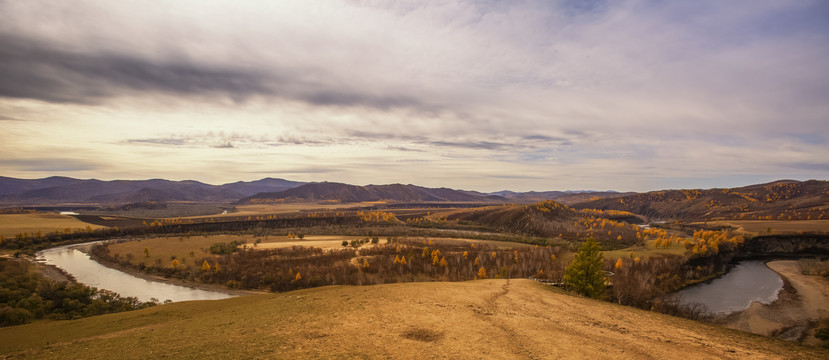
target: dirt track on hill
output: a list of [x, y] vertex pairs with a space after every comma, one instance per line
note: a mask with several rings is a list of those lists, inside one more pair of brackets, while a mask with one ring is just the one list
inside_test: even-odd
[[13, 357], [52, 358], [82, 357], [90, 359], [168, 357], [245, 358], [445, 358], [476, 359], [720, 359], [812, 359], [829, 357], [827, 351], [631, 308], [569, 295], [529, 280], [483, 280], [458, 283], [416, 283], [367, 286], [337, 286], [214, 301], [176, 303], [139, 311], [61, 322], [51, 322], [0, 329], [0, 351]]

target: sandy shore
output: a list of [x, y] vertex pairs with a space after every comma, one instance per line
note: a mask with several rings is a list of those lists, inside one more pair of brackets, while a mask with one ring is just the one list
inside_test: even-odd
[[749, 308], [741, 312], [734, 313], [722, 319], [722, 325], [729, 328], [803, 343], [811, 345], [819, 345], [821, 341], [814, 337], [814, 329], [819, 319], [829, 317], [829, 282], [820, 276], [802, 275], [796, 260], [776, 260], [767, 263], [768, 267], [782, 276], [784, 280], [784, 287], [780, 292], [778, 300], [771, 304], [765, 305], [756, 302], [751, 304]]

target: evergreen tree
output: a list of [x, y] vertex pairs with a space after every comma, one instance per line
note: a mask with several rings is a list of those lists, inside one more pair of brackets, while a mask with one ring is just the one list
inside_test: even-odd
[[572, 263], [567, 267], [564, 278], [565, 284], [572, 290], [586, 296], [597, 299], [602, 297], [606, 287], [606, 278], [603, 269], [603, 257], [601, 253], [599, 244], [593, 238], [589, 238], [578, 250]]

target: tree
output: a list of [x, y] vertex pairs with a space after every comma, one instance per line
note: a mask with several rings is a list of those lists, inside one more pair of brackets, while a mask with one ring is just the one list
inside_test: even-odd
[[487, 279], [487, 272], [485, 268], [481, 266], [477, 274], [477, 278], [480, 279]]
[[201, 269], [202, 271], [206, 271], [210, 270], [211, 266], [210, 265], [207, 261], [208, 260], [204, 260], [203, 265], [202, 263]]
[[177, 268], [179, 265], [179, 261], [177, 259], [173, 259], [171, 263], [171, 265], [173, 268]]
[[150, 251], [148, 247], [145, 247], [144, 250], [145, 256], [148, 257], [150, 256]]
[[619, 269], [623, 267], [623, 262], [621, 258], [619, 258], [615, 264], [614, 267], [615, 269]]
[[572, 263], [567, 267], [564, 277], [564, 281], [568, 288], [576, 292], [589, 297], [598, 299], [602, 297], [607, 286], [606, 279], [603, 269], [603, 257], [601, 253], [599, 244], [591, 237], [579, 248]]

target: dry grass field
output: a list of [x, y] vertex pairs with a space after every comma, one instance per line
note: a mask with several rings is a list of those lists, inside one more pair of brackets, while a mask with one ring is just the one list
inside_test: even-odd
[[175, 303], [143, 310], [68, 321], [47, 321], [0, 329], [0, 357], [10, 358], [55, 359], [77, 358], [92, 359], [200, 358], [220, 359], [253, 358], [283, 359], [328, 358], [581, 359], [817, 359], [829, 357], [828, 350], [807, 347], [669, 316], [575, 296], [528, 280], [480, 280], [460, 283], [410, 283], [355, 287], [349, 286], [332, 286], [282, 293], [234, 298], [225, 300]]
[[86, 229], [88, 225], [91, 229], [101, 228], [102, 226], [85, 223], [71, 216], [54, 214], [0, 214], [0, 234], [7, 238], [12, 238], [19, 233], [36, 233], [40, 230], [43, 234], [56, 231], [64, 232], [66, 228], [70, 228], [72, 232], [79, 229]]
[[[825, 220], [722, 220], [718, 222], [713, 222], [725, 225], [730, 225], [738, 228], [738, 232], [754, 234], [767, 233], [770, 227], [776, 233], [818, 232], [829, 232], [829, 219]], [[712, 224], [712, 221], [707, 223]]]
[[[295, 246], [301, 246], [316, 247], [324, 249], [342, 249], [342, 242], [368, 238], [364, 236], [323, 235], [306, 235], [302, 240], [285, 236], [256, 237], [252, 235], [211, 235], [209, 236], [183, 236], [161, 237], [124, 242], [110, 245], [110, 253], [126, 257], [134, 264], [143, 263], [148, 266], [157, 264], [170, 265], [173, 255], [177, 258], [181, 264], [186, 266], [201, 265], [193, 263], [194, 259], [210, 256], [209, 249], [212, 244], [220, 242], [229, 243], [233, 241], [244, 241], [249, 248], [262, 249], [281, 248]], [[414, 240], [455, 243], [467, 243], [484, 244], [499, 248], [529, 247], [534, 245], [519, 243], [485, 240], [450, 238], [428, 238], [408, 237]], [[386, 237], [381, 237], [379, 243], [387, 243]], [[146, 247], [149, 251], [149, 257], [143, 252]], [[374, 246], [370, 242], [361, 247]], [[257, 239], [262, 241], [255, 245]]]
[[672, 245], [667, 248], [661, 247], [658, 248], [654, 246], [655, 240], [647, 240], [642, 244], [638, 244], [628, 248], [610, 251], [603, 251], [603, 254], [606, 259], [615, 259], [632, 256], [635, 257], [646, 258], [654, 256], [671, 255], [684, 255], [686, 251], [685, 247], [682, 245]]
[[295, 203], [273, 204], [254, 204], [236, 205], [236, 211], [225, 214], [220, 214], [199, 216], [181, 217], [187, 219], [215, 218], [231, 217], [250, 216], [255, 217], [265, 215], [294, 214], [303, 211], [326, 211], [349, 208], [376, 205], [376, 202], [367, 203], [321, 204], [314, 202], [308, 203]]

